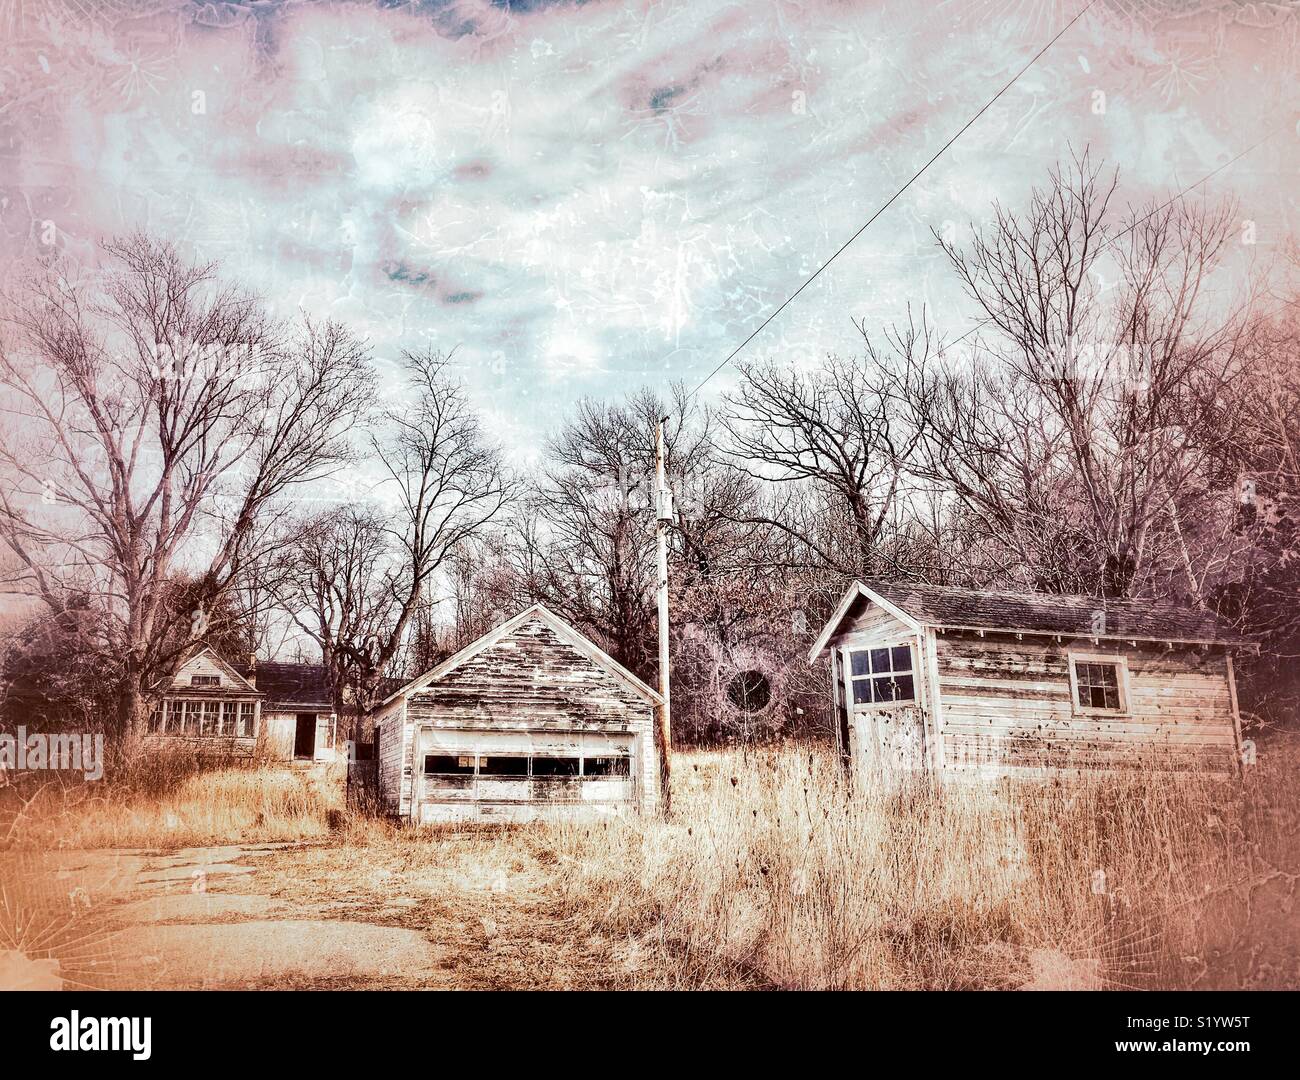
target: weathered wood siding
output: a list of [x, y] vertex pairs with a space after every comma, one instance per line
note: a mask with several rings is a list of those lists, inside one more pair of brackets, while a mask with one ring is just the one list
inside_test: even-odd
[[195, 755], [219, 762], [223, 760], [239, 761], [250, 760], [257, 756], [257, 739], [237, 736], [204, 736], [147, 734], [140, 739], [145, 751], [163, 756], [175, 754], [184, 756]]
[[915, 638], [915, 631], [882, 608], [871, 605], [850, 614], [844, 625], [844, 629], [830, 641], [832, 647], [860, 648], [898, 643]]
[[[1073, 642], [1044, 637], [947, 631], [936, 635], [936, 654], [941, 716], [940, 731], [943, 767], [1016, 772], [1021, 770], [1148, 767], [1234, 769], [1236, 738], [1225, 653], [1221, 648], [1165, 647], [1159, 643]], [[1127, 658], [1130, 701], [1124, 714], [1081, 714], [1074, 705], [1068, 664], [1070, 651]]]
[[404, 818], [410, 815], [413, 780], [412, 727], [405, 723], [406, 700], [402, 698], [382, 708], [376, 718], [375, 731], [379, 743], [377, 760], [378, 784], [382, 809], [387, 814]]
[[[837, 677], [837, 695], [847, 712], [849, 756], [855, 770], [913, 771], [927, 767], [932, 760], [935, 735], [933, 719], [928, 709], [927, 669], [923, 635], [879, 606], [862, 604], [845, 621], [843, 630], [829, 642], [838, 660], [833, 667]], [[849, 682], [849, 664], [845, 650], [859, 650], [905, 644], [912, 646], [915, 703], [891, 708], [854, 703]]]
[[[387, 805], [403, 816], [411, 814], [411, 792], [418, 789], [420, 801], [455, 803], [457, 794], [440, 788], [424, 790], [422, 748], [465, 741], [439, 739], [440, 733], [480, 733], [484, 742], [501, 746], [505, 736], [514, 752], [566, 753], [577, 747], [595, 753], [585, 736], [626, 736], [617, 745], [631, 747], [630, 775], [626, 782], [630, 805], [652, 813], [658, 806], [658, 768], [653, 736], [654, 706], [625, 682], [562, 639], [540, 619], [530, 619], [432, 684], [409, 693], [402, 721], [386, 721], [381, 740], [380, 785]], [[561, 779], [510, 783], [498, 778], [478, 778], [465, 797], [477, 803], [529, 803], [533, 806], [617, 802], [619, 781], [595, 780], [579, 786]]]
[[264, 708], [261, 714], [261, 728], [259, 732], [259, 752], [266, 760], [291, 760], [293, 756], [296, 727], [296, 714], [266, 711]]
[[183, 663], [172, 678], [170, 689], [178, 693], [183, 693], [191, 688], [192, 677], [196, 675], [209, 677], [214, 676], [220, 679], [220, 687], [228, 690], [237, 689], [243, 691], [254, 689], [250, 683], [222, 661], [211, 651], [205, 649]]

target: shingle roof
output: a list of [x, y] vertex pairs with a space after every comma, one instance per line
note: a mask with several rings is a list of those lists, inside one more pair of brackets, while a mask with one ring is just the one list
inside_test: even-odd
[[332, 708], [332, 694], [323, 665], [314, 664], [258, 661], [254, 672], [256, 688], [268, 695], [263, 710], [272, 711], [279, 705], [309, 705]]
[[494, 645], [516, 629], [532, 619], [539, 620], [564, 642], [586, 656], [593, 664], [607, 671], [652, 704], [658, 706], [663, 704], [663, 698], [637, 676], [607, 654], [573, 627], [538, 602], [515, 615], [420, 676], [405, 683], [383, 700], [384, 706], [403, 694], [413, 692], [440, 680], [468, 660]]
[[1062, 634], [1077, 637], [1099, 636], [1231, 643], [1242, 638], [1212, 614], [1168, 601], [1151, 599], [1108, 599], [1086, 596], [980, 590], [948, 586], [867, 581], [862, 584], [916, 620], [931, 626], [962, 627]]

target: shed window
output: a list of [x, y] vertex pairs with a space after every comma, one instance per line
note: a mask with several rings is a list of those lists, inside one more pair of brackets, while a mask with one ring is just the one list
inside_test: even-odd
[[[630, 756], [613, 753], [607, 753], [601, 756], [586, 757], [557, 755], [491, 755], [477, 758], [477, 775], [503, 777], [569, 777], [626, 778], [630, 776]], [[426, 754], [424, 758], [424, 774], [429, 775], [475, 775], [476, 754]]]
[[626, 777], [630, 776], [630, 759], [625, 756], [612, 756], [610, 757], [589, 757], [584, 760], [584, 776]]
[[881, 704], [915, 701], [915, 691], [911, 645], [894, 646], [850, 651], [850, 672], [854, 704]]
[[532, 759], [532, 775], [536, 777], [541, 776], [579, 776], [581, 762], [578, 757], [538, 756]]
[[492, 756], [482, 758], [480, 764], [479, 775], [492, 776], [528, 776], [529, 758], [526, 756]]
[[475, 769], [475, 758], [474, 754], [462, 755], [444, 755], [430, 754], [425, 756], [424, 763], [424, 774], [461, 775], [473, 774]]
[[1126, 707], [1122, 661], [1073, 660], [1073, 670], [1075, 689], [1075, 702], [1081, 709], [1117, 712], [1122, 712]]

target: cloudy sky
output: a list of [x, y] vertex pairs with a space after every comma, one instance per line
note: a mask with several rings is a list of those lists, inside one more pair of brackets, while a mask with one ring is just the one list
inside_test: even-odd
[[[166, 0], [0, 0], [0, 241], [5, 259], [48, 256], [51, 243], [71, 258], [93, 263], [95, 238], [143, 225], [226, 265], [265, 293], [279, 311], [336, 316], [366, 333], [385, 364], [404, 346], [452, 346], [491, 429], [523, 460], [575, 399], [702, 378], [1081, 8], [1086, 0], [945, 0], [865, 3], [672, 0], [665, 2], [206, 3]], [[1134, 203], [1189, 185], [1268, 134], [1268, 140], [1211, 182], [1209, 194], [1236, 198], [1257, 242], [1238, 256], [1260, 265], [1274, 257], [1297, 221], [1299, 19], [1287, 4], [1207, 0], [1097, 0], [1092, 9], [841, 258], [746, 350], [749, 356], [801, 361], [854, 349], [853, 318], [884, 324], [922, 303], [953, 334], [971, 326], [971, 311], [942, 267], [929, 229], [966, 230], [997, 198], [1014, 206], [1072, 144], [1121, 166], [1121, 201]], [[706, 388], [709, 397], [727, 388], [726, 371]]]

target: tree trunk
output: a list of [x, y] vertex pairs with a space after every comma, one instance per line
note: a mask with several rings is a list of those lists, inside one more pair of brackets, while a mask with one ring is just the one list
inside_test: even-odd
[[122, 760], [129, 762], [135, 759], [140, 750], [145, 729], [145, 698], [142, 692], [138, 675], [133, 672], [127, 675], [118, 696], [118, 739]]

